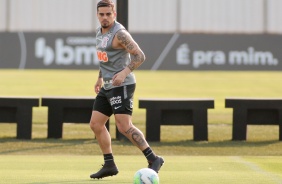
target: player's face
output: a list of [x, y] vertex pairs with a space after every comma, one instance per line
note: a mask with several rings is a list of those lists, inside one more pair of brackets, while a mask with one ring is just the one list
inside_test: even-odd
[[111, 7], [101, 7], [99, 8], [98, 9], [97, 16], [102, 27], [102, 28], [106, 28], [105, 29], [110, 27], [113, 23], [116, 17], [116, 13], [113, 11]]

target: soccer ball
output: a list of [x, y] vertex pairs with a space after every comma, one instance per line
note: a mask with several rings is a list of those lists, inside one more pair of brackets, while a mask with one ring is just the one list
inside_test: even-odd
[[159, 184], [159, 178], [157, 173], [153, 170], [149, 168], [143, 168], [139, 170], [135, 173], [134, 178], [133, 184]]

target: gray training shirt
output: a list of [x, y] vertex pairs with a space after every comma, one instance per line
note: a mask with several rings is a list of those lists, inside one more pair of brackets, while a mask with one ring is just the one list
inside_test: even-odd
[[[113, 86], [112, 83], [112, 77], [117, 73], [121, 71], [131, 62], [130, 59], [130, 54], [124, 49], [116, 49], [112, 48], [112, 42], [115, 35], [119, 30], [124, 29], [125, 29], [121, 24], [116, 21], [115, 20], [114, 24], [108, 32], [104, 34], [101, 33], [101, 27], [98, 28], [96, 32], [96, 47], [98, 59], [100, 63], [100, 70], [102, 73], [102, 75], [104, 83], [104, 88], [107, 90], [116, 87], [120, 87], [118, 86]], [[131, 72], [125, 79], [125, 80], [121, 85], [121, 86], [133, 84], [137, 81], [136, 80], [134, 74]]]

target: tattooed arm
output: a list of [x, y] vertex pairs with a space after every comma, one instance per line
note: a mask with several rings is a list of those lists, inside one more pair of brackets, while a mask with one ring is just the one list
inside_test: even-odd
[[129, 33], [125, 30], [120, 30], [122, 31], [117, 32], [116, 36], [119, 44], [120, 45], [130, 53], [131, 57], [131, 62], [128, 66], [128, 68], [132, 71], [137, 68], [143, 63], [145, 59], [145, 55], [138, 45], [133, 39]]
[[98, 78], [102, 78], [102, 73], [100, 69], [99, 71]]
[[114, 76], [113, 81], [113, 85], [120, 85], [128, 74], [139, 67], [145, 60], [145, 55], [138, 45], [134, 40], [130, 34], [125, 30], [121, 30], [117, 32], [113, 42], [113, 47], [117, 49], [124, 49], [129, 53], [130, 53], [131, 58], [131, 62], [129, 64], [123, 71], [119, 73], [121, 75], [118, 75]]

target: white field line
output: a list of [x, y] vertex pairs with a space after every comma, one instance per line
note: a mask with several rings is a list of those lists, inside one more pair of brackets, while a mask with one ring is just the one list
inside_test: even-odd
[[241, 163], [245, 165], [251, 169], [252, 170], [269, 178], [273, 181], [278, 184], [282, 184], [282, 178], [275, 174], [267, 171], [265, 170], [264, 170], [254, 163], [244, 160], [242, 157], [238, 156], [234, 157], [232, 157], [236, 162]]

